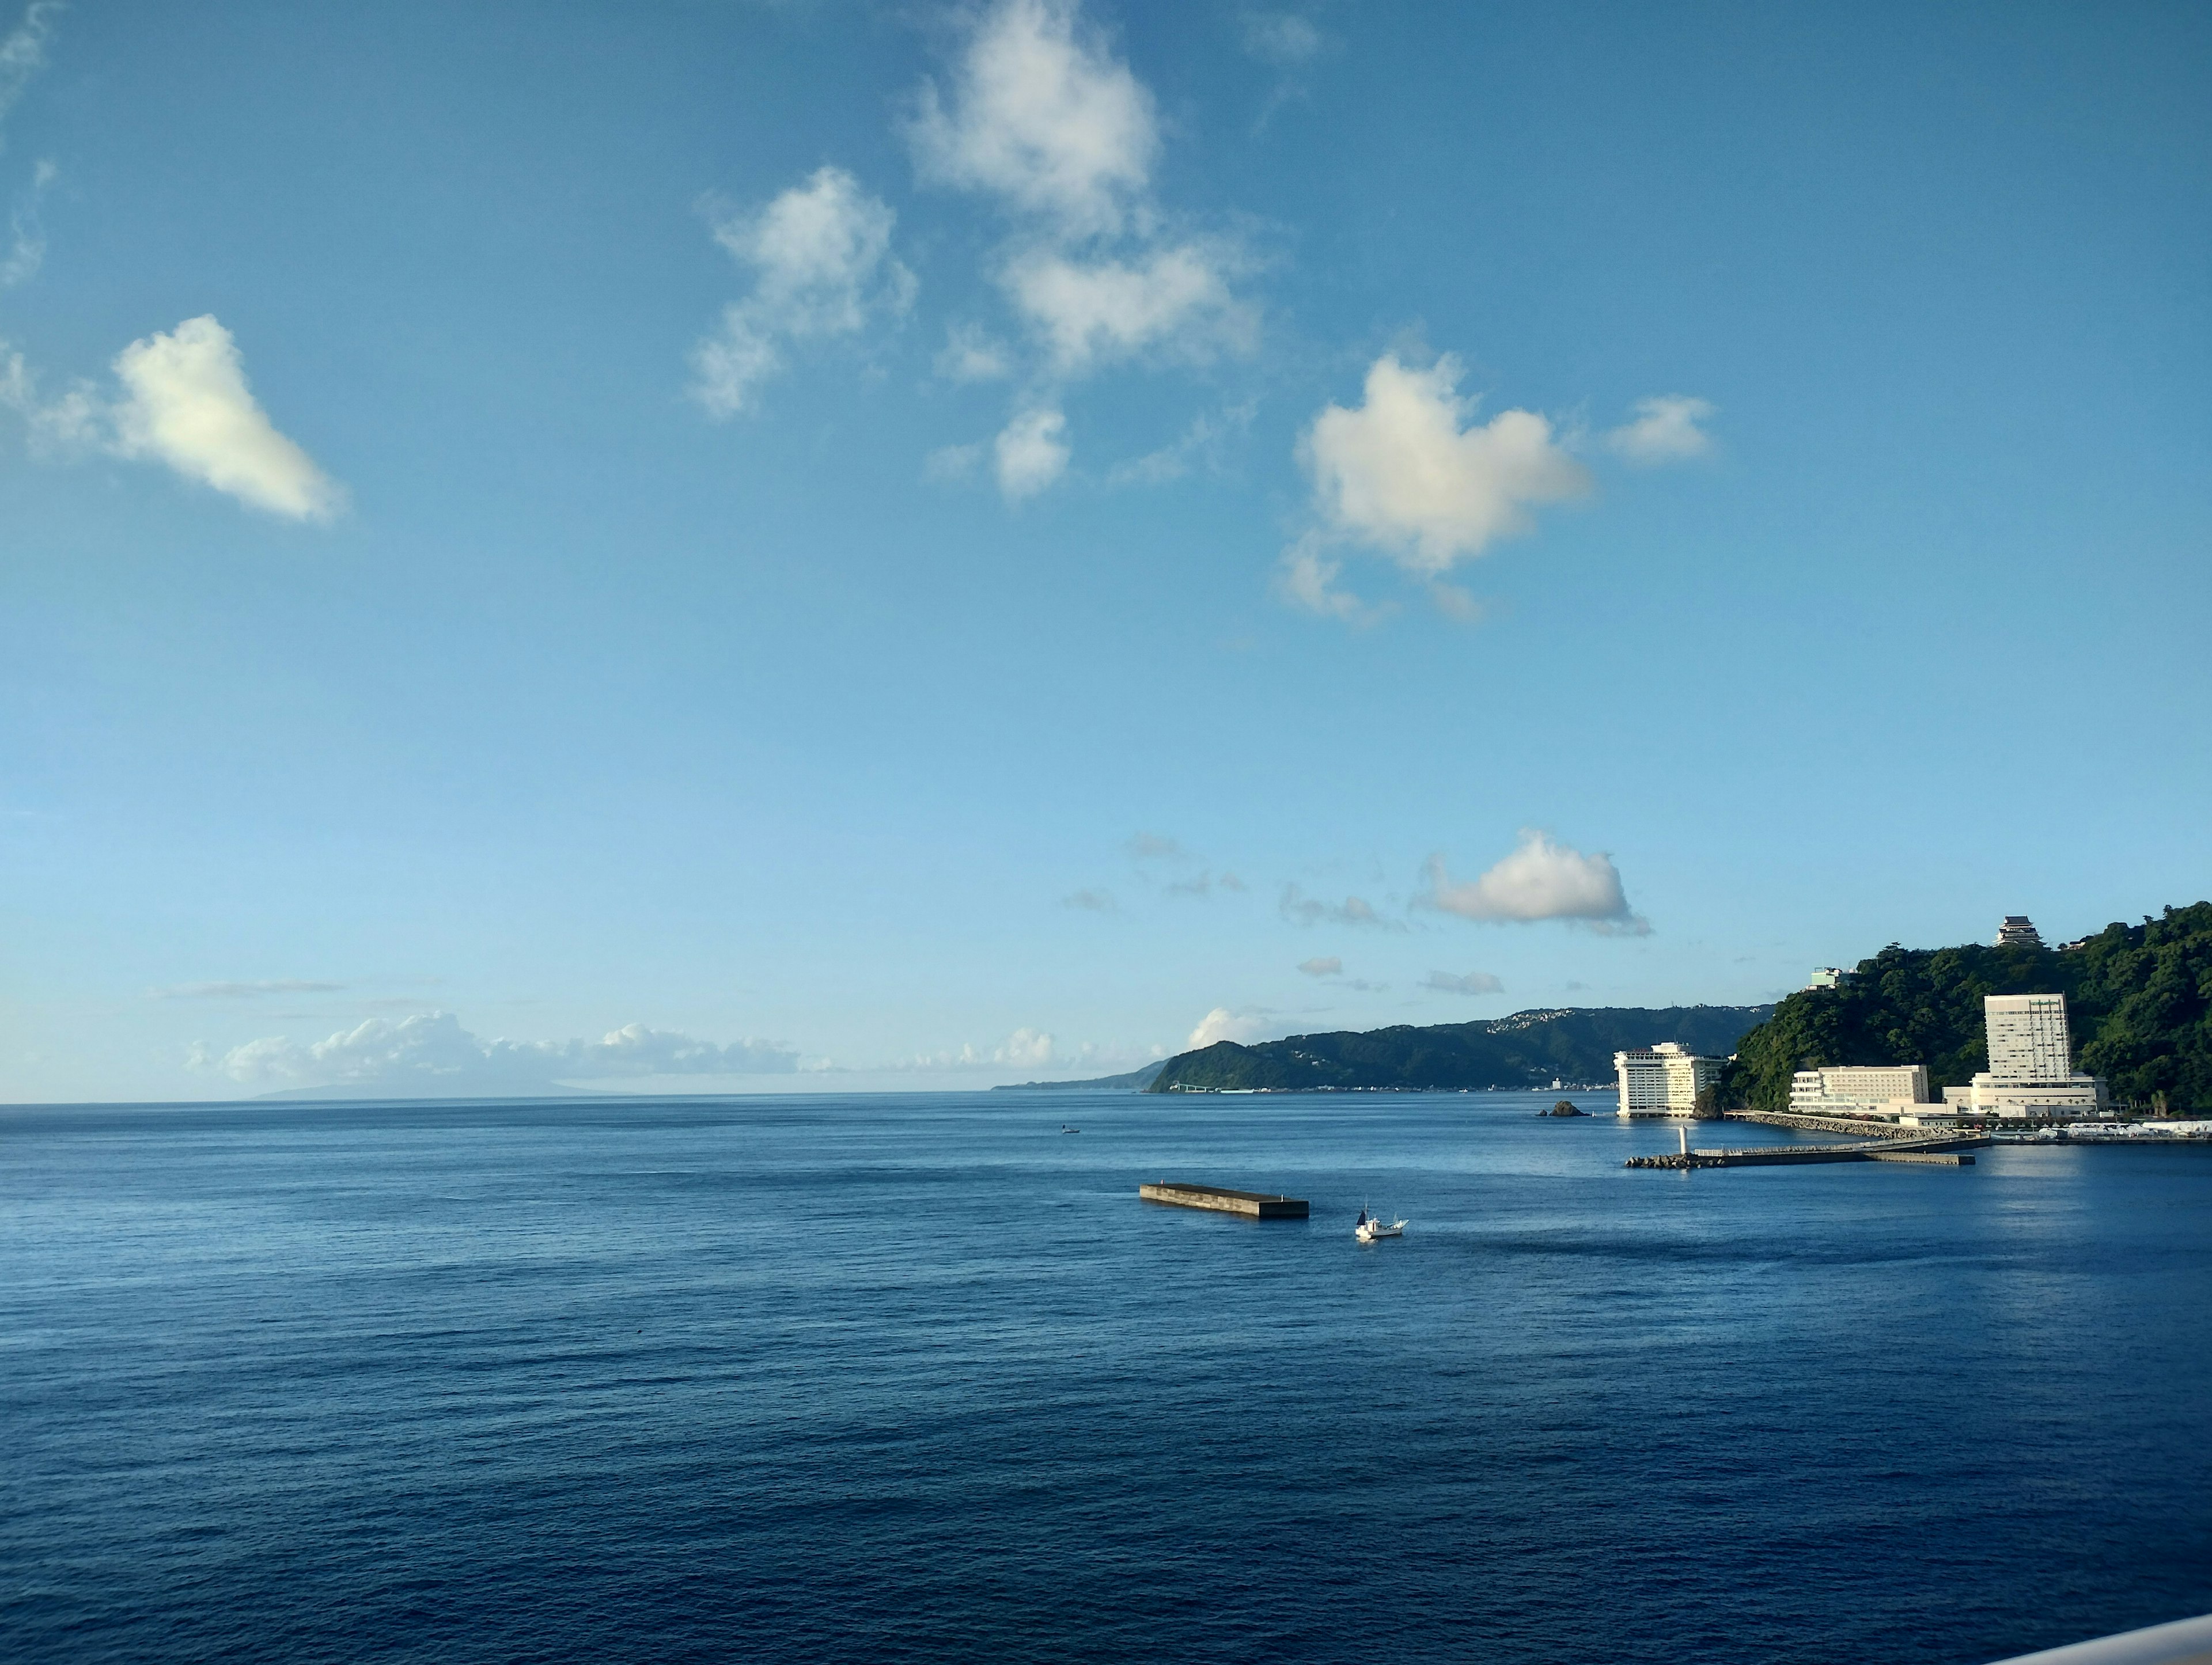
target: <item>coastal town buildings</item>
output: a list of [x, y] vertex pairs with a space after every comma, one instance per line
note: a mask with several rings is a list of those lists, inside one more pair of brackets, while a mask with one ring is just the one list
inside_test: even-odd
[[1946, 1088], [1945, 1103], [1960, 1114], [2008, 1120], [2093, 1119], [2112, 1115], [2106, 1085], [2102, 1079], [2074, 1072], [2065, 997], [2056, 993], [1985, 997], [1984, 1006], [1990, 1070], [1976, 1074], [1968, 1086]]
[[1620, 1116], [1687, 1116], [1692, 1113], [1699, 1092], [1717, 1083], [1724, 1066], [1724, 1060], [1692, 1054], [1676, 1042], [1664, 1042], [1647, 1048], [1632, 1048], [1614, 1053]]

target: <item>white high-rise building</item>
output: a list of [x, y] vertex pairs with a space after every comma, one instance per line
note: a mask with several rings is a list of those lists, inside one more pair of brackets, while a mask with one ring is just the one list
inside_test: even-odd
[[1984, 1004], [1990, 1074], [1999, 1079], [2039, 1083], [2066, 1082], [2072, 1074], [2070, 1035], [2064, 997], [2057, 994], [1986, 997]]
[[1692, 1054], [1674, 1042], [1666, 1042], [1650, 1048], [1619, 1051], [1614, 1055], [1619, 1087], [1620, 1116], [1687, 1116], [1693, 1111], [1698, 1093], [1718, 1080], [1726, 1060]]
[[2074, 1073], [2065, 998], [2056, 994], [1984, 997], [1990, 1070], [1975, 1075], [1970, 1086], [1947, 1088], [1946, 1103], [1960, 1112], [2008, 1119], [2082, 1119], [2111, 1115], [2106, 1083], [2100, 1078]]

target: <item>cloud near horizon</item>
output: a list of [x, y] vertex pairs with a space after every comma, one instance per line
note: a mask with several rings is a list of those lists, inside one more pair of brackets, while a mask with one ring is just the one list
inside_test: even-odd
[[1493, 974], [1478, 971], [1459, 975], [1432, 969], [1419, 985], [1425, 988], [1465, 996], [1479, 996], [1504, 993], [1504, 983]]
[[216, 1071], [245, 1085], [427, 1089], [458, 1093], [503, 1088], [522, 1091], [562, 1080], [674, 1075], [787, 1073], [799, 1067], [797, 1053], [764, 1042], [747, 1039], [725, 1046], [634, 1024], [610, 1032], [599, 1041], [522, 1042], [483, 1039], [463, 1029], [454, 1014], [441, 1012], [392, 1021], [376, 1018], [306, 1045], [283, 1036], [264, 1037], [220, 1053], [201, 1043], [192, 1048], [191, 1066]]
[[1279, 910], [1285, 921], [1309, 927], [1323, 923], [1402, 930], [1402, 926], [1382, 917], [1370, 902], [1355, 895], [1348, 895], [1341, 903], [1331, 903], [1306, 895], [1296, 883], [1286, 884], [1279, 903]]
[[1524, 829], [1516, 848], [1471, 882], [1452, 881], [1442, 854], [1431, 855], [1425, 867], [1426, 886], [1417, 904], [1481, 922], [1529, 922], [1555, 919], [1583, 923], [1603, 934], [1649, 935], [1650, 925], [1630, 908], [1618, 869], [1606, 853], [1583, 854], [1540, 829]]
[[1244, 1044], [1260, 1037], [1267, 1030], [1267, 1013], [1260, 1010], [1234, 1011], [1224, 1006], [1212, 1009], [1194, 1029], [1185, 1044], [1185, 1050], [1198, 1050], [1225, 1040]]
[[149, 997], [165, 1000], [228, 999], [252, 999], [283, 994], [343, 992], [348, 986], [335, 982], [301, 980], [272, 980], [269, 981], [203, 982], [148, 989]]

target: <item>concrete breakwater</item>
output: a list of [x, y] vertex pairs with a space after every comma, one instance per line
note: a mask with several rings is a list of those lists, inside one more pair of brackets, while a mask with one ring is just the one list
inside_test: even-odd
[[[1907, 1127], [1863, 1119], [1763, 1111], [1737, 1110], [1726, 1112], [1724, 1119], [1788, 1127], [1797, 1130], [1849, 1133], [1864, 1139], [1924, 1140], [1929, 1136], [1928, 1128]], [[1930, 1111], [1940, 1111], [1942, 1106], [1929, 1105]]]
[[1899, 1162], [1949, 1166], [1973, 1165], [1972, 1151], [1992, 1142], [1984, 1134], [1905, 1140], [1892, 1139], [1845, 1145], [1775, 1145], [1730, 1150], [1704, 1149], [1628, 1158], [1624, 1166], [1650, 1169], [1696, 1169], [1867, 1161]]
[[1263, 1194], [1193, 1183], [1161, 1182], [1140, 1184], [1139, 1195], [1143, 1200], [1233, 1213], [1253, 1218], [1308, 1218], [1309, 1201], [1277, 1194]]

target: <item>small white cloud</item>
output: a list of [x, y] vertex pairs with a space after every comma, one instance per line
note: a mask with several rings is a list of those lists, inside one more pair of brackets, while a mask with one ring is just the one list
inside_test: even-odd
[[1478, 971], [1463, 974], [1453, 974], [1439, 970], [1431, 970], [1420, 985], [1426, 988], [1465, 996], [1476, 996], [1498, 994], [1504, 991], [1503, 981], [1492, 974]]
[[1199, 465], [1215, 471], [1221, 470], [1226, 441], [1248, 431], [1257, 409], [1257, 400], [1247, 400], [1216, 413], [1201, 411], [1181, 436], [1163, 448], [1116, 465], [1109, 475], [1109, 484], [1162, 483], [1184, 477]]
[[1331, 404], [1316, 417], [1300, 444], [1301, 459], [1313, 482], [1314, 507], [1324, 536], [1376, 548], [1421, 578], [1434, 580], [1500, 537], [1527, 530], [1532, 507], [1577, 496], [1589, 489], [1588, 471], [1555, 440], [1550, 421], [1534, 412], [1512, 409], [1480, 425], [1473, 422], [1474, 402], [1456, 395], [1461, 367], [1448, 355], [1425, 371], [1409, 368], [1388, 354], [1370, 367], [1361, 407], [1350, 410]]
[[1116, 901], [1110, 890], [1097, 888], [1085, 888], [1079, 890], [1062, 898], [1061, 906], [1074, 909], [1109, 914], [1118, 911]]
[[1250, 56], [1279, 69], [1292, 69], [1310, 62], [1321, 51], [1325, 39], [1318, 27], [1307, 18], [1295, 13], [1251, 9], [1243, 13], [1242, 34], [1244, 48]]
[[1276, 573], [1275, 590], [1285, 601], [1306, 611], [1358, 625], [1371, 624], [1388, 616], [1391, 609], [1387, 605], [1370, 605], [1352, 592], [1337, 586], [1343, 562], [1322, 551], [1316, 538], [1309, 536], [1285, 551]]
[[333, 982], [296, 980], [204, 982], [149, 989], [149, 997], [167, 1000], [252, 999], [286, 994], [341, 992], [348, 986]]
[[994, 1062], [1026, 1068], [1040, 1067], [1052, 1063], [1054, 1057], [1054, 1037], [1050, 1034], [1024, 1027], [1018, 1030], [993, 1054]]
[[29, 281], [41, 268], [47, 246], [39, 216], [44, 197], [58, 174], [54, 163], [42, 160], [34, 167], [31, 185], [10, 212], [9, 253], [0, 263], [0, 289], [14, 288]]
[[46, 46], [52, 31], [52, 20], [63, 9], [60, 0], [36, 0], [27, 8], [22, 21], [0, 42], [0, 121], [5, 120], [31, 79], [46, 64]]
[[1539, 829], [1524, 829], [1516, 848], [1472, 882], [1451, 881], [1441, 854], [1431, 857], [1426, 866], [1427, 888], [1419, 900], [1423, 905], [1480, 921], [1530, 921], [1556, 919], [1584, 922], [1607, 934], [1646, 934], [1650, 927], [1630, 908], [1619, 872], [1609, 856], [1602, 853], [1584, 854]]
[[1188, 861], [1197, 859], [1173, 836], [1139, 831], [1127, 841], [1124, 848], [1132, 861], [1139, 864], [1160, 860]]
[[949, 103], [932, 82], [921, 87], [908, 134], [919, 172], [925, 180], [996, 195], [1012, 211], [1046, 220], [1063, 234], [1081, 236], [1120, 232], [1129, 217], [1131, 203], [1145, 192], [1159, 143], [1152, 98], [1095, 30], [1079, 29], [1074, 0], [1006, 0], [975, 15], [951, 76]]
[[924, 463], [924, 477], [934, 482], [948, 483], [963, 481], [972, 477], [982, 463], [988, 448], [983, 442], [942, 447], [929, 453]]
[[1392, 923], [1382, 919], [1368, 902], [1357, 896], [1347, 896], [1342, 903], [1331, 903], [1305, 895], [1297, 884], [1286, 884], [1279, 904], [1282, 916], [1291, 922], [1309, 926], [1327, 923], [1346, 926], [1366, 926], [1389, 928]]
[[1678, 395], [1644, 398], [1635, 404], [1632, 421], [1608, 431], [1603, 438], [1609, 447], [1632, 462], [1647, 465], [1690, 460], [1710, 454], [1713, 443], [1710, 434], [1698, 424], [1717, 414], [1717, 407], [1703, 398]]
[[1230, 251], [1186, 243], [1149, 250], [1133, 260], [1074, 258], [1060, 252], [1036, 249], [1015, 259], [1005, 273], [1005, 284], [1015, 305], [1043, 343], [1056, 374], [1069, 377], [1156, 349], [1184, 358], [1206, 359], [1220, 351], [1249, 352], [1256, 337], [1256, 321], [1249, 307], [1235, 298], [1227, 281]]
[[1331, 956], [1313, 957], [1300, 963], [1296, 969], [1303, 974], [1317, 977], [1330, 977], [1340, 975], [1344, 968], [1340, 957]]
[[191, 1061], [247, 1085], [338, 1087], [459, 1094], [532, 1090], [553, 1081], [650, 1076], [783, 1073], [797, 1068], [797, 1054], [761, 1041], [743, 1041], [723, 1046], [633, 1024], [611, 1032], [600, 1041], [532, 1042], [483, 1040], [463, 1029], [453, 1013], [433, 1012], [392, 1021], [376, 1018], [313, 1043], [299, 1044], [284, 1036], [266, 1037], [219, 1054], [202, 1043], [194, 1047]]
[[1185, 1050], [1197, 1050], [1225, 1040], [1244, 1044], [1260, 1037], [1267, 1026], [1265, 1021], [1266, 1013], [1255, 1011], [1240, 1012], [1218, 1006], [1208, 1012], [1190, 1034], [1185, 1044]]
[[1036, 495], [1053, 484], [1066, 469], [1072, 450], [1062, 436], [1066, 424], [1063, 413], [1056, 409], [1034, 409], [1016, 416], [994, 441], [996, 477], [1002, 494], [1011, 502]]
[[935, 360], [936, 373], [945, 380], [963, 384], [1003, 379], [1011, 374], [1014, 367], [1006, 345], [971, 323], [949, 327], [946, 343]]
[[104, 413], [113, 436], [109, 447], [118, 456], [158, 460], [177, 472], [272, 513], [301, 520], [329, 520], [345, 505], [343, 489], [325, 475], [301, 447], [276, 428], [249, 390], [238, 347], [228, 331], [211, 314], [187, 320], [167, 334], [156, 333], [125, 349], [112, 364], [125, 396]]
[[876, 315], [901, 315], [910, 307], [916, 285], [912, 272], [889, 252], [896, 213], [843, 169], [826, 165], [755, 212], [710, 211], [713, 239], [755, 276], [752, 295], [726, 307], [720, 330], [699, 342], [693, 350], [694, 395], [714, 419], [728, 418], [753, 404], [758, 386], [781, 369], [784, 343], [856, 334]]

